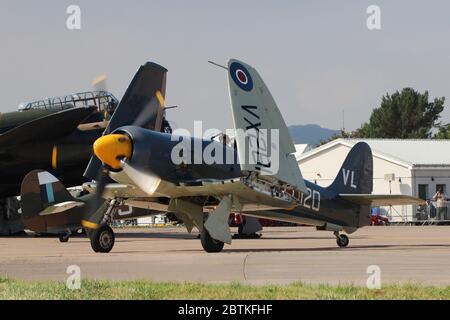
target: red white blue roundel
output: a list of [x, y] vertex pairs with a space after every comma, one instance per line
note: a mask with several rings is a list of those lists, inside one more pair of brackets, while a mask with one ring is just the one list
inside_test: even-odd
[[253, 81], [247, 69], [241, 64], [237, 62], [235, 62], [231, 64], [230, 69], [230, 74], [233, 80], [236, 84], [237, 86], [243, 90], [248, 92], [252, 90], [253, 88]]

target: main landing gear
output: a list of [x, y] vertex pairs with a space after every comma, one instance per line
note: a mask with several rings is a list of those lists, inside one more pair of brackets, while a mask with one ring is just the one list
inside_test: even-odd
[[105, 213], [99, 224], [100, 226], [95, 229], [86, 229], [86, 232], [90, 240], [91, 246], [94, 252], [99, 253], [109, 253], [113, 249], [115, 242], [115, 235], [113, 230], [109, 225], [112, 221], [117, 208], [122, 204], [122, 200], [115, 198], [110, 201]]
[[344, 234], [338, 234], [340, 233], [336, 231], [334, 234], [335, 235], [337, 240], [336, 241], [338, 246], [342, 248], [347, 247], [349, 244], [349, 237]]
[[115, 242], [115, 238], [114, 231], [107, 225], [102, 225], [97, 229], [86, 231], [90, 239], [91, 246], [94, 252], [103, 253], [109, 253], [113, 249]]
[[222, 251], [224, 247], [224, 243], [220, 241], [213, 239], [208, 232], [205, 227], [203, 227], [200, 236], [201, 243], [204, 250], [209, 253], [218, 253]]

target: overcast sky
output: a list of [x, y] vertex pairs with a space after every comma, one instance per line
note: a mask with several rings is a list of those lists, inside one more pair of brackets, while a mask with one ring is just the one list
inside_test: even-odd
[[[177, 126], [190, 129], [194, 120], [204, 120], [204, 126], [224, 129], [232, 126], [228, 95], [226, 72], [207, 63], [209, 59], [224, 64], [232, 57], [241, 59], [257, 68], [275, 97], [288, 125], [313, 123], [336, 129], [342, 127], [342, 109], [346, 110], [345, 126], [352, 131], [366, 121], [384, 94], [409, 86], [421, 91], [429, 89], [431, 97], [450, 96], [450, 1], [405, 1], [357, 0], [352, 1], [250, 0], [205, 1], [197, 0], [181, 1], [161, 0], [138, 1], [74, 0], [44, 1], [0, 0], [0, 64], [1, 112], [14, 111], [20, 102], [90, 89], [90, 82], [97, 75], [107, 73], [109, 89], [120, 99], [138, 67], [145, 61], [155, 61], [169, 69], [167, 96], [168, 104], [179, 105], [181, 109], [168, 111], [170, 120]], [[66, 8], [74, 3], [81, 7], [82, 30], [69, 32], [66, 27]], [[381, 6], [381, 31], [369, 31], [366, 26], [366, 8], [372, 4]], [[450, 123], [450, 112], [446, 107], [442, 121]]]

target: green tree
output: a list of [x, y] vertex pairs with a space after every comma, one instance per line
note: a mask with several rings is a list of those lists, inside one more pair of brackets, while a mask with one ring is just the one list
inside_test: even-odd
[[439, 126], [439, 129], [437, 133], [435, 134], [433, 138], [436, 139], [450, 139], [450, 124], [447, 124]]
[[373, 110], [369, 123], [364, 123], [361, 127], [351, 134], [353, 138], [388, 138], [411, 139], [422, 139], [431, 138], [432, 134], [431, 130], [436, 127], [440, 126], [439, 120], [440, 115], [444, 108], [445, 98], [436, 98], [433, 102], [429, 102], [429, 96], [428, 91], [422, 94], [411, 88], [404, 88], [400, 93], [398, 91], [391, 95], [388, 94], [382, 98], [381, 106]]

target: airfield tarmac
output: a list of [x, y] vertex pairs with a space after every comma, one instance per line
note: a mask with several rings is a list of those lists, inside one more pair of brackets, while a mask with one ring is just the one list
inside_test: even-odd
[[91, 249], [88, 239], [84, 237], [73, 237], [68, 243], [60, 244], [57, 238], [32, 237], [0, 238], [0, 276], [28, 280], [67, 280], [66, 268], [71, 265], [78, 265], [81, 269], [82, 278], [117, 280], [139, 280], [197, 282], [221, 283], [235, 281], [251, 284], [283, 284], [299, 281], [306, 283], [335, 284], [352, 284], [365, 286], [368, 277], [367, 268], [372, 265], [380, 266], [382, 283], [408, 283], [436, 285], [450, 285], [450, 227], [441, 226], [413, 227], [391, 227], [366, 227], [350, 236], [350, 246], [344, 249], [338, 248], [331, 232], [319, 232], [312, 228], [297, 227], [265, 228], [262, 238], [253, 240], [233, 240], [233, 246], [226, 246], [221, 254], [209, 254], [204, 252], [195, 234], [188, 235], [183, 228], [157, 229], [116, 229], [116, 246], [110, 254], [95, 254]]

